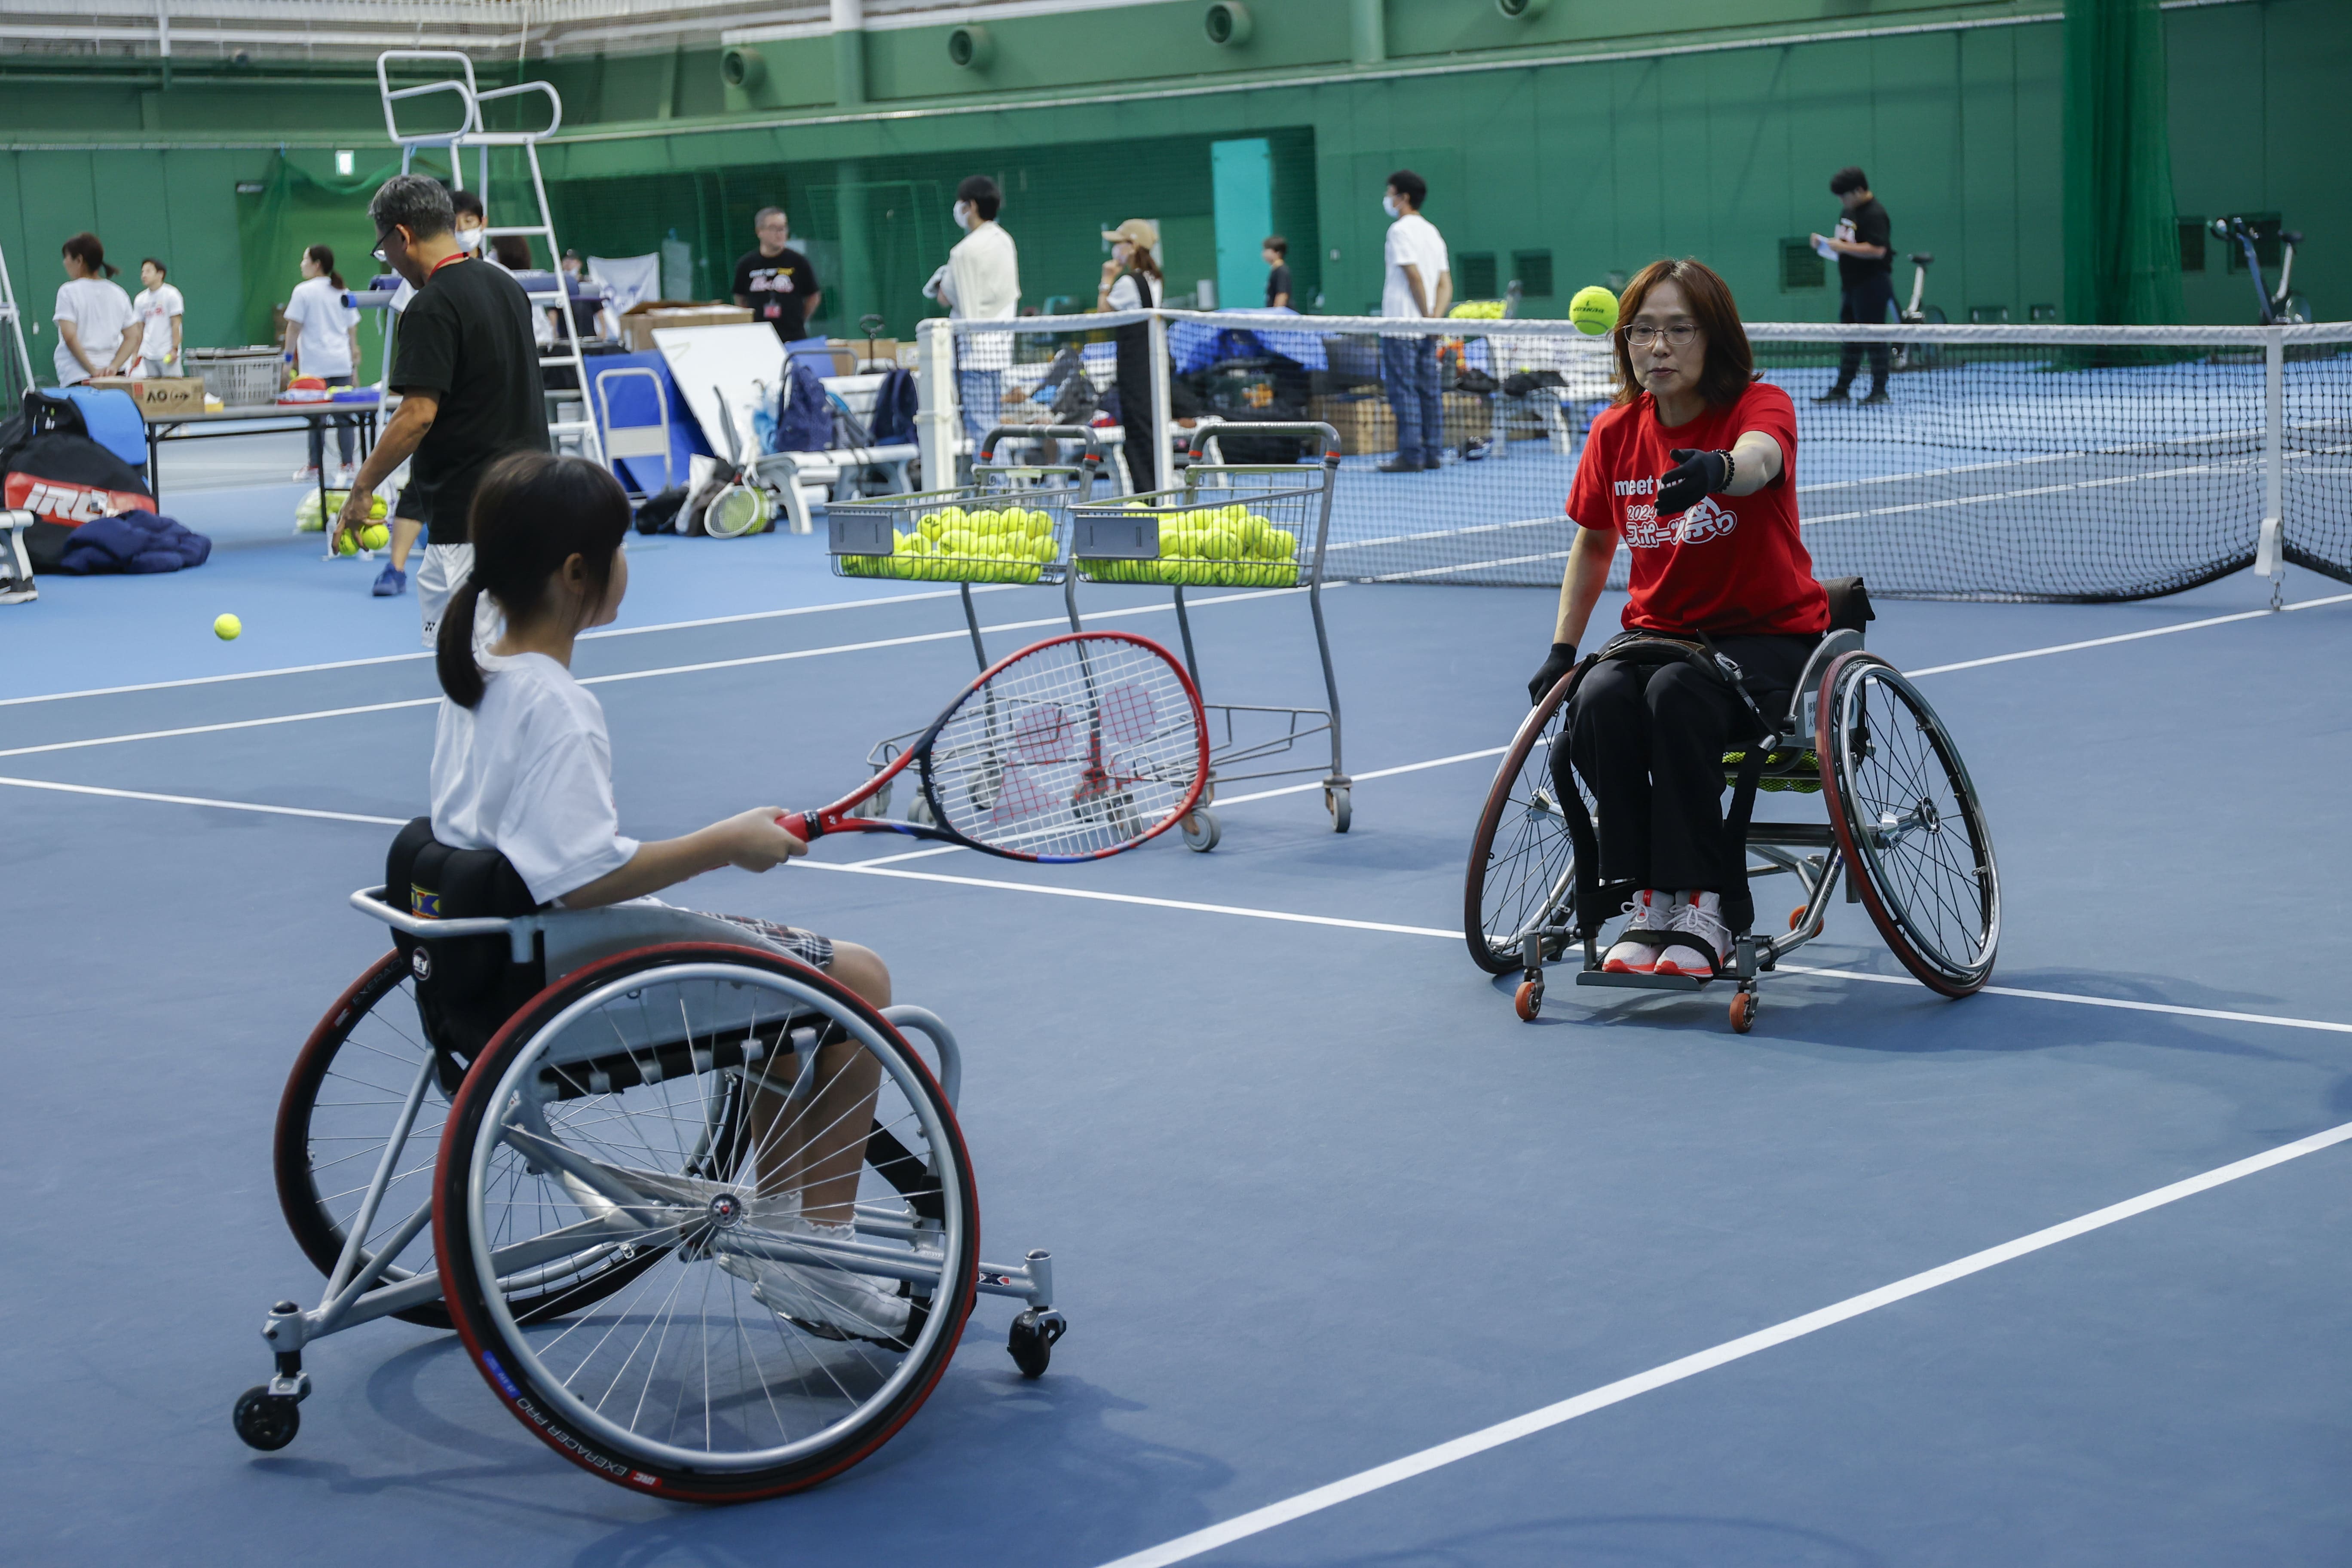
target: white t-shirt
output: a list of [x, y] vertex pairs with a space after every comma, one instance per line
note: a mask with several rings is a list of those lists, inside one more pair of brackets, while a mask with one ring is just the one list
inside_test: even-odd
[[1010, 234], [993, 221], [980, 224], [951, 249], [948, 270], [949, 300], [955, 315], [969, 320], [1012, 320], [1017, 315], [1020, 297], [1017, 249]]
[[171, 320], [184, 314], [184, 301], [181, 293], [168, 282], [154, 289], [142, 290], [133, 300], [134, 312], [142, 327], [141, 357], [161, 363], [171, 362], [174, 357]]
[[1433, 306], [1440, 275], [1450, 270], [1445, 245], [1435, 226], [1417, 213], [1396, 219], [1387, 232], [1384, 253], [1386, 268], [1381, 307], [1382, 317], [1421, 318], [1425, 312], [1417, 307], [1402, 269], [1408, 263], [1417, 268], [1424, 298]]
[[611, 747], [602, 708], [562, 664], [541, 653], [502, 657], [477, 649], [486, 675], [486, 695], [473, 710], [445, 699], [440, 705], [431, 773], [432, 821], [436, 839], [457, 848], [496, 848], [512, 864], [536, 900], [549, 902], [625, 865], [639, 843], [620, 835], [611, 782]]
[[285, 310], [286, 320], [300, 326], [296, 346], [300, 374], [324, 377], [348, 375], [353, 372], [350, 333], [359, 321], [358, 310], [343, 304], [344, 289], [337, 287], [331, 278], [324, 276], [305, 280], [294, 289]]
[[[1107, 307], [1112, 310], [1127, 310], [1145, 308], [1137, 279], [1143, 275], [1130, 272], [1120, 277], [1112, 286], [1106, 298]], [[1160, 303], [1164, 291], [1163, 285], [1155, 279], [1150, 285], [1150, 306], [1156, 307]]]
[[[95, 277], [71, 279], [59, 288], [52, 317], [57, 322], [73, 321], [82, 352], [103, 374], [135, 321], [130, 296], [113, 280]], [[62, 331], [54, 358], [59, 385], [72, 385], [89, 380], [91, 373], [85, 371], [64, 342]]]

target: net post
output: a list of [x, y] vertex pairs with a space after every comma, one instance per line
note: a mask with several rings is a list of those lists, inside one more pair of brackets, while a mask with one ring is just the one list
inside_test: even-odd
[[2264, 376], [2263, 510], [2254, 571], [2271, 579], [2271, 606], [2275, 610], [2283, 605], [2284, 566], [2283, 547], [2284, 329], [2273, 326], [2264, 331]]
[[954, 485], [954, 434], [959, 416], [953, 370], [953, 346], [949, 318], [928, 318], [918, 323], [919, 404], [917, 425], [926, 489], [946, 489]]
[[1152, 405], [1151, 436], [1154, 445], [1151, 469], [1156, 489], [1166, 490], [1174, 488], [1170, 436], [1171, 422], [1171, 392], [1167, 321], [1156, 310], [1148, 317], [1148, 357], [1150, 364]]

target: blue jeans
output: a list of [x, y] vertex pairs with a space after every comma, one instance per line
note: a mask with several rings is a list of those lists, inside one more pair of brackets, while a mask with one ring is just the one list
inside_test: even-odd
[[1002, 372], [992, 369], [974, 370], [960, 368], [957, 372], [957, 392], [962, 419], [967, 434], [976, 446], [1000, 421], [1002, 393]]
[[1397, 432], [1397, 458], [1400, 462], [1435, 463], [1444, 444], [1443, 411], [1433, 338], [1385, 336], [1380, 339], [1380, 364], [1386, 395], [1393, 412]]

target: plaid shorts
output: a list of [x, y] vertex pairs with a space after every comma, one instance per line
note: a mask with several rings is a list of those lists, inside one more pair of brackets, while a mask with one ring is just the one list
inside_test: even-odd
[[711, 916], [751, 932], [767, 945], [774, 947], [818, 970], [829, 970], [835, 955], [832, 939], [815, 932], [752, 917], [716, 914]]

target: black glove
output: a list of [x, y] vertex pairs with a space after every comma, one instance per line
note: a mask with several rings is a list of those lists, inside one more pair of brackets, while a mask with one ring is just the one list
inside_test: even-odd
[[1677, 465], [1660, 479], [1657, 493], [1657, 510], [1661, 515], [1683, 512], [1705, 496], [1718, 491], [1729, 482], [1732, 463], [1727, 453], [1677, 448], [1669, 453]]
[[1577, 658], [1576, 644], [1555, 642], [1544, 663], [1528, 684], [1530, 704], [1539, 703], [1551, 689], [1575, 665]]

